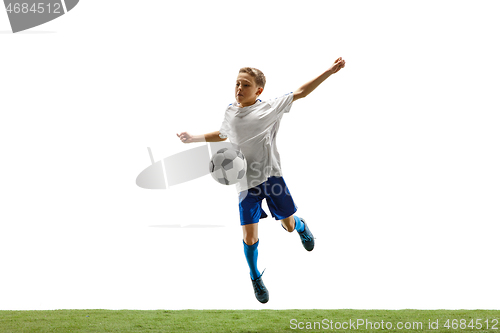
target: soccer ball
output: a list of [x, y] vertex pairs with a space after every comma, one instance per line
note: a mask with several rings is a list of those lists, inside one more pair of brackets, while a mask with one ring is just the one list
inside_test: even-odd
[[241, 151], [231, 148], [222, 148], [214, 154], [209, 164], [209, 171], [213, 178], [218, 182], [225, 185], [231, 185], [235, 184], [245, 176], [247, 165], [246, 160]]

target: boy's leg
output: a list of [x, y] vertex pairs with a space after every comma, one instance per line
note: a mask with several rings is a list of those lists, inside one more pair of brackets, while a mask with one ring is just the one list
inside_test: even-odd
[[294, 215], [292, 215], [280, 221], [284, 229], [289, 232], [293, 232], [295, 229], [295, 220], [293, 216]]
[[269, 293], [262, 280], [261, 275], [257, 268], [258, 248], [259, 243], [258, 234], [258, 223], [254, 223], [252, 224], [242, 225], [243, 233], [244, 252], [248, 265], [250, 269], [250, 274], [254, 290], [254, 294], [259, 302], [264, 303], [268, 302], [269, 298]]
[[293, 215], [281, 220], [281, 223], [284, 229], [289, 232], [293, 232], [295, 230], [300, 233], [304, 230], [304, 223], [297, 216]]
[[259, 240], [258, 235], [258, 223], [261, 218], [267, 217], [267, 214], [263, 210], [261, 205], [263, 198], [260, 185], [256, 187], [239, 193], [239, 199], [240, 221], [242, 227], [245, 256], [250, 269], [250, 273], [252, 280], [258, 279], [261, 275], [257, 268], [257, 259], [258, 253], [257, 249]]
[[258, 223], [253, 223], [255, 224], [242, 225], [243, 233], [244, 251], [247, 262], [250, 269], [250, 275], [252, 280], [258, 279], [261, 275], [257, 267], [258, 251]]
[[258, 223], [261, 218], [267, 217], [267, 214], [262, 210], [261, 203], [263, 199], [260, 187], [256, 187], [240, 193], [239, 196], [240, 222], [242, 226], [244, 251], [247, 262], [250, 269], [250, 274], [255, 296], [259, 302], [264, 303], [268, 302], [269, 298], [269, 294], [262, 280], [262, 274], [257, 270], [258, 247], [259, 243], [258, 232]]
[[258, 250], [257, 250], [259, 238], [258, 237], [258, 223], [261, 211], [261, 199], [251, 193], [249, 193], [244, 199], [240, 200], [240, 221], [242, 226], [244, 247], [245, 256], [250, 269], [250, 273], [252, 280], [254, 280], [260, 277], [260, 273], [257, 268], [257, 264]]
[[297, 231], [301, 239], [302, 244], [307, 251], [312, 251], [314, 247], [314, 238], [307, 225], [303, 219], [294, 215], [297, 209], [289, 190], [283, 178], [284, 177], [269, 177], [269, 185], [266, 189], [266, 200], [269, 208], [272, 214], [276, 219], [281, 221], [283, 228], [289, 232]]
[[303, 219], [293, 215], [281, 220], [281, 225], [282, 223], [283, 228], [289, 232], [296, 230], [300, 237], [302, 243], [304, 247], [307, 251], [312, 251], [314, 247], [314, 238], [308, 227]]
[[258, 242], [258, 223], [252, 223], [254, 224], [250, 224], [242, 225], [243, 235], [243, 240], [246, 244], [250, 246], [253, 245]]

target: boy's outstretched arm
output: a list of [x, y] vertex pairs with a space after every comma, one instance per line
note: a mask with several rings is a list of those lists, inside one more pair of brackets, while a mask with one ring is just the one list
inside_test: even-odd
[[295, 100], [306, 97], [310, 93], [315, 89], [325, 80], [331, 75], [338, 72], [340, 69], [345, 67], [345, 60], [342, 59], [342, 57], [339, 57], [332, 66], [319, 76], [303, 85], [298, 89], [294, 93], [293, 101], [297, 101]]
[[177, 135], [183, 143], [202, 142], [217, 142], [227, 140], [225, 139], [221, 139], [219, 135], [220, 133], [219, 131], [215, 131], [210, 133], [198, 135], [192, 135], [187, 132], [183, 132]]

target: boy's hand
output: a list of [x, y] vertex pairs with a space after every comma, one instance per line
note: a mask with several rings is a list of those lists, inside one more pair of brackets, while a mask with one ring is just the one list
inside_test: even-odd
[[179, 134], [177, 134], [177, 135], [183, 143], [190, 143], [195, 142], [195, 137], [187, 132], [183, 132]]
[[345, 67], [345, 60], [342, 59], [342, 57], [339, 57], [334, 63], [329, 70], [330, 72], [331, 70], [332, 74], [337, 73], [340, 69]]

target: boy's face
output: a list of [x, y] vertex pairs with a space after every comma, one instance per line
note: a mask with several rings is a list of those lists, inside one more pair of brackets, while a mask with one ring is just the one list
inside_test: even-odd
[[258, 97], [262, 93], [263, 89], [262, 87], [258, 87], [255, 82], [253, 77], [247, 73], [239, 73], [236, 81], [235, 92], [235, 97], [237, 102], [240, 103], [239, 107], [243, 107], [253, 105]]

